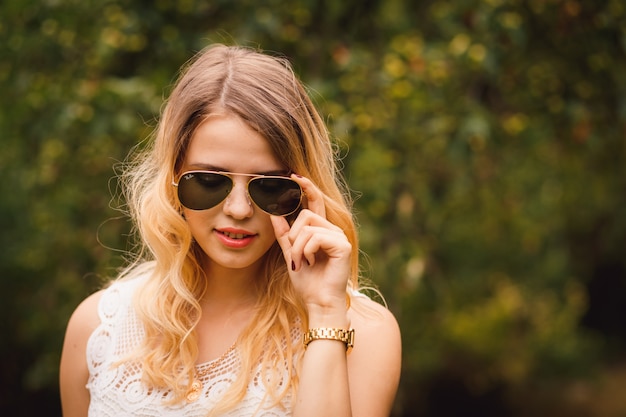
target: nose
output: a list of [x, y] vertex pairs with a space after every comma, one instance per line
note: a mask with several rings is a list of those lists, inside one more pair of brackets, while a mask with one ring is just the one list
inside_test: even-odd
[[236, 219], [243, 219], [252, 216], [254, 210], [249, 196], [247, 190], [247, 183], [244, 181], [234, 181], [232, 190], [227, 197], [223, 207], [224, 212], [228, 215]]

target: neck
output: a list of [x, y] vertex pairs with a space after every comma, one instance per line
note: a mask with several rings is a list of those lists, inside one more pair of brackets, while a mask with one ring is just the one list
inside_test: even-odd
[[209, 265], [205, 265], [204, 270], [207, 283], [206, 291], [201, 301], [203, 309], [218, 309], [221, 311], [225, 311], [244, 308], [253, 306], [258, 298], [256, 281], [258, 278], [260, 269], [257, 264], [248, 268], [238, 269], [227, 268], [210, 262]]

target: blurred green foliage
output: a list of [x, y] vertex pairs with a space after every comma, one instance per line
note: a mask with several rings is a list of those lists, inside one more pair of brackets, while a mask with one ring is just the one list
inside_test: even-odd
[[507, 415], [619, 416], [626, 412], [610, 390], [626, 381], [623, 350], [626, 334], [622, 319], [626, 309], [626, 215], [626, 7], [621, 0], [444, 0], [290, 1], [4, 0], [0, 5], [0, 202], [1, 335], [2, 383], [0, 406], [11, 415], [58, 414], [57, 369], [64, 328], [73, 308], [121, 266], [130, 224], [120, 213], [114, 166], [151, 131], [179, 67], [198, 50], [212, 42], [256, 46], [288, 56], [327, 119], [355, 195], [364, 252], [364, 269], [380, 288], [402, 326], [404, 343], [404, 371], [394, 415], [400, 416]]

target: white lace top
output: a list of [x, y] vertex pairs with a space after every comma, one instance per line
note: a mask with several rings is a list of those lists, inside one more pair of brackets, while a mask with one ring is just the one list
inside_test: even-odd
[[[143, 277], [132, 280], [116, 282], [104, 292], [100, 301], [98, 311], [101, 323], [89, 338], [87, 349], [87, 360], [90, 375], [87, 386], [91, 395], [88, 417], [162, 416], [177, 417], [195, 417], [206, 416], [235, 378], [239, 363], [237, 349], [231, 349], [221, 358], [199, 365], [197, 369], [202, 388], [196, 401], [173, 405], [163, 404], [173, 396], [169, 390], [152, 389], [141, 383], [142, 368], [136, 364], [124, 364], [117, 367], [111, 365], [121, 359], [139, 344], [145, 335], [144, 330], [132, 306], [132, 299], [135, 289], [142, 283]], [[262, 408], [266, 392], [261, 381], [259, 365], [257, 373], [251, 380], [244, 399], [236, 407], [222, 416], [235, 417], [249, 416], [268, 417], [286, 417], [291, 415], [291, 399], [288, 395], [283, 403], [284, 407]]]

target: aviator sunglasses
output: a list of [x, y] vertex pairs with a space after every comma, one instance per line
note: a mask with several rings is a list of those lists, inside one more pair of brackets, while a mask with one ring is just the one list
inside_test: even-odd
[[178, 197], [181, 204], [185, 207], [192, 210], [205, 210], [216, 206], [226, 199], [233, 187], [233, 175], [251, 177], [246, 186], [248, 195], [258, 208], [269, 214], [279, 216], [287, 216], [295, 212], [301, 205], [303, 192], [299, 184], [288, 177], [211, 171], [187, 171], [181, 175], [177, 183], [172, 184], [178, 188]]

